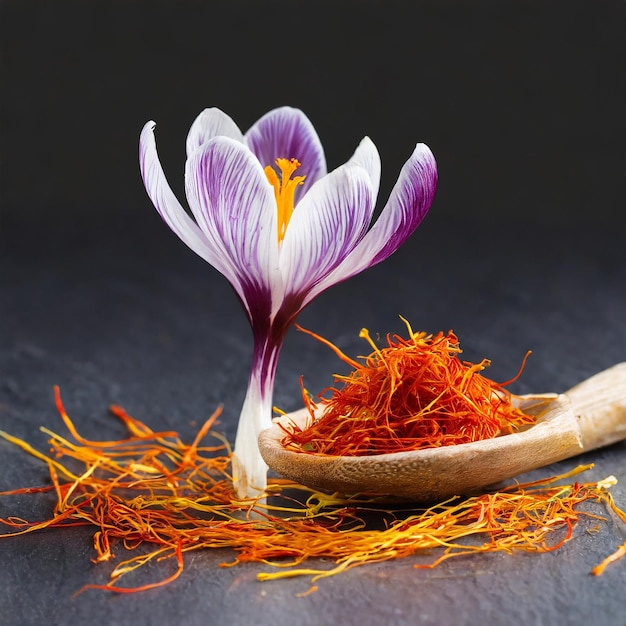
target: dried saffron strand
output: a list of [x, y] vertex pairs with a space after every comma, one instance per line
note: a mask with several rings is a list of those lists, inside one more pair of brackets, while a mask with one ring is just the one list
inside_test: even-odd
[[598, 576], [602, 574], [607, 566], [626, 556], [626, 541], [613, 553], [607, 557], [598, 565], [593, 568], [591, 574]]
[[[119, 407], [113, 405], [110, 409], [111, 413], [117, 416], [124, 422], [132, 437], [133, 442], [144, 439], [150, 440], [159, 437], [176, 436], [176, 433], [171, 432], [156, 434], [144, 424], [127, 415], [125, 411]], [[61, 400], [60, 389], [58, 386], [54, 386], [55, 401], [57, 409], [61, 418], [71, 434], [78, 442], [88, 446], [113, 447], [124, 442], [130, 441], [130, 439], [109, 441], [101, 441], [95, 442], [87, 440], [80, 435], [67, 415]]]
[[[346, 498], [320, 493], [282, 479], [270, 480], [266, 499], [244, 502], [235, 499], [230, 474], [230, 450], [223, 438], [212, 430], [221, 409], [217, 410], [199, 431], [191, 445], [185, 444], [174, 434], [153, 433], [147, 426], [131, 418], [125, 421], [132, 436], [116, 442], [90, 442], [79, 436], [77, 445], [50, 431], [50, 457], [8, 434], [1, 435], [48, 464], [52, 486], [3, 492], [2, 496], [48, 491], [56, 493], [57, 503], [50, 518], [41, 522], [28, 522], [14, 515], [0, 521], [10, 531], [4, 538], [43, 529], [79, 525], [94, 526], [94, 563], [115, 559], [114, 549], [133, 550], [144, 544], [152, 550], [120, 561], [106, 585], [87, 585], [83, 588], [129, 593], [160, 587], [178, 578], [184, 570], [184, 554], [194, 550], [212, 548], [232, 548], [237, 558], [223, 567], [245, 562], [265, 563], [274, 570], [259, 574], [260, 581], [304, 575], [316, 581], [361, 565], [419, 554], [421, 550], [439, 548], [442, 553], [430, 564], [415, 567], [433, 567], [450, 557], [481, 552], [528, 550], [538, 552], [553, 551], [569, 540], [580, 516], [599, 517], [575, 508], [587, 499], [605, 503], [626, 523], [626, 513], [616, 506], [608, 490], [616, 481], [612, 477], [598, 483], [554, 485], [556, 479], [567, 479], [591, 467], [582, 466], [567, 474], [463, 500], [455, 498], [426, 510], [400, 511], [384, 508], [381, 500], [360, 496]], [[176, 570], [159, 581], [137, 586], [122, 586], [118, 583], [152, 561], [175, 559]], [[383, 530], [370, 530], [363, 517], [375, 512], [388, 523]], [[307, 564], [319, 557], [332, 558], [334, 565], [325, 569]], [[598, 575], [624, 552], [621, 548], [593, 571]], [[70, 471], [59, 459], [83, 463], [84, 471]], [[57, 397], [63, 419], [71, 433], [77, 432]], [[203, 438], [214, 435], [220, 443], [215, 446], [201, 445]], [[122, 409], [114, 407], [115, 415], [126, 415]]]
[[[364, 328], [360, 334], [374, 350], [359, 363], [348, 357], [329, 341], [304, 328], [298, 328], [330, 347], [341, 359], [354, 369], [348, 376], [334, 375], [335, 381], [342, 384], [325, 390], [320, 395], [323, 408], [321, 416], [316, 417], [317, 406], [303, 389], [303, 398], [312, 418], [306, 429], [288, 428], [282, 445], [300, 451], [319, 454], [354, 456], [389, 453], [465, 443], [509, 433], [533, 422], [534, 418], [512, 405], [512, 395], [504, 387], [479, 374], [491, 363], [486, 359], [477, 364], [462, 362], [457, 356], [461, 352], [458, 339], [453, 332], [429, 335], [424, 332], [414, 332], [405, 319], [409, 335], [408, 340], [396, 335], [387, 335], [387, 347], [379, 348]], [[330, 392], [330, 398], [322, 397]]]
[[[545, 488], [531, 483], [508, 491], [485, 495], [463, 501], [454, 500], [394, 522], [387, 530], [351, 533], [348, 540], [345, 533], [327, 533], [315, 542], [316, 556], [336, 555], [336, 566], [330, 570], [294, 569], [284, 572], [262, 573], [259, 578], [266, 580], [302, 575], [312, 576], [312, 582], [365, 563], [378, 562], [413, 555], [419, 550], [441, 547], [445, 549], [442, 555], [431, 564], [415, 566], [430, 568], [451, 557], [474, 553], [499, 551], [512, 552], [516, 550], [543, 552], [556, 550], [571, 538], [573, 528], [580, 515], [573, 508], [587, 499], [598, 497], [585, 485]], [[479, 545], [461, 543], [461, 539], [473, 535], [488, 535], [489, 541]], [[555, 524], [568, 530], [559, 540], [551, 544], [547, 540], [554, 530]]]

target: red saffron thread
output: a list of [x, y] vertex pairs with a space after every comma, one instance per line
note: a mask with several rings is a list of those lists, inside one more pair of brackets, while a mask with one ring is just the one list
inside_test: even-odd
[[[185, 553], [199, 549], [230, 548], [236, 556], [225, 568], [247, 561], [264, 564], [273, 569], [257, 574], [260, 581], [299, 576], [308, 578], [312, 586], [300, 596], [315, 591], [315, 582], [362, 565], [410, 556], [438, 548], [439, 554], [432, 563], [414, 567], [434, 567], [449, 558], [465, 554], [521, 551], [544, 552], [556, 550], [572, 537], [574, 527], [582, 516], [605, 519], [596, 514], [576, 510], [586, 499], [604, 503], [626, 524], [626, 513], [618, 508], [608, 490], [616, 481], [613, 477], [595, 483], [554, 484], [591, 468], [583, 465], [566, 474], [465, 499], [455, 498], [423, 510], [390, 510], [383, 500], [362, 496], [343, 497], [320, 493], [283, 479], [270, 479], [267, 492], [271, 499], [236, 501], [230, 473], [230, 448], [222, 436], [213, 429], [222, 407], [207, 420], [191, 444], [184, 444], [175, 433], [156, 433], [118, 407], [112, 407], [112, 412], [123, 420], [131, 434], [126, 439], [111, 441], [89, 441], [80, 436], [64, 409], [56, 389], [58, 409], [75, 443], [46, 429], [51, 450], [45, 455], [20, 439], [0, 431], [0, 436], [47, 464], [52, 485], [0, 492], [2, 498], [25, 494], [56, 493], [56, 503], [47, 520], [29, 522], [16, 513], [0, 520], [7, 531], [0, 539], [15, 540], [24, 533], [74, 526], [93, 527], [94, 563], [115, 559], [114, 548], [130, 554], [118, 563], [106, 585], [87, 584], [76, 593], [92, 589], [121, 593], [134, 593], [167, 585], [183, 574]], [[126, 586], [121, 583], [150, 562], [175, 560], [175, 571], [153, 582]], [[370, 529], [365, 520], [376, 509], [387, 522], [384, 530]], [[623, 546], [592, 571], [597, 575], [626, 553]], [[202, 442], [209, 436], [218, 440], [215, 446]], [[484, 540], [467, 543], [465, 538], [473, 536]], [[137, 554], [132, 554], [135, 549], [148, 546]]]
[[516, 377], [502, 384], [495, 383], [480, 373], [491, 363], [487, 358], [476, 364], [459, 360], [461, 350], [458, 339], [452, 331], [434, 335], [413, 331], [405, 319], [409, 335], [408, 340], [396, 334], [387, 336], [387, 346], [379, 349], [365, 328], [360, 334], [374, 350], [360, 362], [348, 357], [329, 341], [302, 327], [297, 328], [325, 344], [354, 369], [348, 376], [334, 375], [336, 386], [324, 390], [319, 396], [323, 409], [321, 415], [316, 418], [317, 405], [303, 388], [303, 397], [312, 419], [305, 429], [294, 428], [287, 430], [283, 445], [316, 454], [355, 456], [389, 453], [466, 443], [510, 433], [534, 422], [534, 417], [525, 414], [513, 404], [513, 397], [503, 386], [516, 380], [522, 372], [528, 352]]

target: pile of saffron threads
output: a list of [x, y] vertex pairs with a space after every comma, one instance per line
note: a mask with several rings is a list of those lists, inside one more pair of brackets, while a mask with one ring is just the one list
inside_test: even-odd
[[342, 456], [357, 456], [399, 452], [466, 443], [511, 433], [534, 422], [536, 418], [526, 414], [513, 405], [513, 395], [504, 389], [521, 374], [527, 354], [519, 372], [513, 380], [498, 384], [479, 373], [491, 364], [486, 358], [477, 364], [461, 361], [458, 356], [461, 352], [458, 339], [452, 331], [435, 335], [413, 331], [409, 323], [405, 320], [409, 336], [407, 340], [397, 335], [387, 335], [387, 346], [379, 349], [365, 328], [359, 333], [374, 350], [360, 362], [351, 359], [329, 341], [303, 328], [297, 327], [328, 346], [353, 369], [348, 376], [334, 375], [337, 386], [323, 390], [320, 395], [322, 411], [303, 388], [303, 397], [311, 417], [305, 428], [289, 427], [282, 443], [287, 448], [309, 453]]
[[[218, 409], [198, 432], [191, 444], [183, 443], [175, 432], [155, 432], [114, 405], [110, 410], [127, 426], [129, 437], [114, 441], [90, 441], [82, 437], [64, 410], [57, 387], [56, 400], [61, 417], [70, 435], [69, 440], [43, 427], [49, 437], [50, 453], [42, 453], [27, 443], [0, 431], [0, 435], [48, 465], [51, 485], [40, 487], [28, 487], [0, 493], [5, 501], [14, 495], [56, 493], [56, 503], [48, 519], [41, 521], [24, 520], [15, 513], [0, 519], [6, 531], [0, 539], [16, 541], [24, 533], [84, 525], [93, 528], [94, 563], [108, 561], [125, 552], [129, 555], [117, 564], [107, 585], [87, 585], [76, 592], [92, 588], [128, 594], [166, 585], [182, 575], [187, 552], [212, 548], [231, 548], [234, 559], [220, 566], [227, 567], [248, 561], [268, 566], [257, 578], [266, 581], [297, 576], [309, 577], [312, 585], [303, 595], [317, 589], [314, 582], [360, 565], [392, 560], [436, 549], [433, 562], [415, 567], [433, 567], [451, 557], [483, 552], [554, 551], [571, 538], [579, 517], [605, 518], [577, 508], [587, 499], [604, 503], [626, 524], [626, 513], [618, 508], [607, 489], [617, 481], [612, 477], [594, 483], [556, 484], [591, 467], [585, 465], [563, 475], [465, 499], [453, 498], [427, 509], [395, 510], [379, 499], [356, 496], [347, 498], [324, 494], [282, 479], [270, 479], [266, 497], [247, 501], [236, 501], [230, 471], [230, 449], [226, 440], [212, 429], [222, 409]], [[133, 572], [150, 563], [165, 561], [175, 564], [163, 567], [168, 574], [152, 583], [132, 587]], [[626, 553], [626, 543], [593, 570], [597, 574]], [[371, 529], [365, 520], [373, 514], [385, 522], [382, 529]], [[330, 566], [316, 560], [319, 556], [332, 561]]]

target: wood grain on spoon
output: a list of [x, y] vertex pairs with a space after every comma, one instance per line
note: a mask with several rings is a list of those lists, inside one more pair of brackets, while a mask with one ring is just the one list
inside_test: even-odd
[[522, 432], [470, 443], [396, 453], [354, 457], [321, 455], [287, 450], [281, 444], [284, 432], [277, 422], [305, 427], [309, 416], [305, 409], [278, 418], [273, 426], [260, 434], [259, 445], [262, 456], [270, 468], [285, 477], [326, 492], [383, 494], [420, 503], [439, 501], [455, 495], [464, 495], [517, 475], [621, 440], [626, 439], [626, 362], [615, 365], [583, 382], [564, 394], [546, 394], [522, 396], [519, 405], [524, 411], [537, 416], [536, 423]]

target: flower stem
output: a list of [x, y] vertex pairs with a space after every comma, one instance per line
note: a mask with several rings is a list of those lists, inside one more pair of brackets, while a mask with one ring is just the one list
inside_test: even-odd
[[272, 402], [275, 373], [282, 341], [276, 343], [266, 338], [259, 340], [255, 336], [253, 359], [246, 395], [239, 420], [232, 461], [234, 486], [238, 497], [242, 499], [257, 497], [265, 491], [267, 480], [267, 466], [260, 454], [257, 441], [260, 432], [271, 426], [272, 414]]

